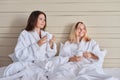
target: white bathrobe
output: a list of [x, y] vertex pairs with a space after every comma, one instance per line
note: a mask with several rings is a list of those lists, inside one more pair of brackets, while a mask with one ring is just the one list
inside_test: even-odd
[[[105, 74], [102, 69], [103, 61], [104, 61], [104, 57], [106, 53], [106, 51], [101, 51], [98, 44], [93, 40], [88, 41], [90, 42], [86, 42], [82, 40], [81, 42], [77, 44], [75, 43], [66, 42], [62, 47], [61, 45], [60, 53], [59, 55], [63, 57], [67, 57], [69, 58], [75, 55], [78, 56], [82, 56], [82, 60], [78, 62], [69, 62], [62, 65], [57, 66], [54, 70], [53, 72], [49, 73], [49, 80], [118, 80], [114, 78]], [[97, 56], [98, 56], [98, 60], [90, 59], [92, 58], [87, 59], [83, 57], [83, 52], [86, 51], [87, 51], [92, 53]]]
[[[25, 80], [46, 80], [46, 74], [44, 74], [48, 71], [47, 70], [50, 66], [49, 67], [50, 63], [49, 60], [53, 57], [54, 57], [57, 51], [56, 50], [56, 46], [55, 42], [53, 45], [53, 49], [50, 48], [49, 42], [47, 42], [44, 44], [40, 46], [36, 43], [40, 40], [40, 38], [37, 32], [35, 31], [27, 32], [29, 31], [23, 30], [20, 35], [18, 39], [18, 41], [13, 54], [9, 56], [11, 57], [14, 62], [15, 60], [15, 62], [11, 64], [6, 68], [4, 72], [3, 79], [0, 79], [1, 80], [18, 80], [16, 79]], [[47, 35], [47, 41], [49, 41], [52, 37], [52, 35], [47, 32], [43, 31], [41, 31], [41, 33], [42, 37], [46, 35]]]
[[[67, 41], [62, 48], [59, 55], [65, 57], [69, 57], [69, 58], [75, 55], [78, 56], [82, 56], [83, 58], [84, 59], [80, 62], [89, 62], [87, 63], [95, 62], [96, 64], [96, 66], [102, 67], [105, 55], [107, 51], [105, 50], [101, 50], [99, 46], [96, 42], [96, 40], [95, 42], [92, 38], [89, 42], [85, 42], [83, 39], [81, 42], [77, 43], [71, 43]], [[99, 59], [100, 60], [95, 60], [91, 58], [87, 59], [86, 60], [83, 56], [83, 52], [86, 52], [84, 51], [90, 52], [97, 56]]]
[[[36, 43], [40, 40], [40, 38], [37, 32], [35, 31], [33, 31], [29, 32], [25, 30], [23, 31], [22, 31], [18, 39], [18, 41], [14, 51], [14, 54], [18, 62], [19, 61], [31, 61], [40, 60], [44, 60], [51, 57], [55, 56], [56, 52], [57, 52], [56, 49], [56, 45], [54, 42], [53, 49], [51, 49], [49, 44], [48, 42], [40, 46]], [[43, 31], [41, 31], [41, 35], [42, 37], [46, 35], [47, 35], [48, 40], [47, 38], [48, 41], [50, 39], [53, 38], [48, 36], [53, 36], [47, 32]]]

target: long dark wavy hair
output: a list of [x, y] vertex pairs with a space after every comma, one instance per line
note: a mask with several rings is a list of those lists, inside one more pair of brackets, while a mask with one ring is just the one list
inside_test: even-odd
[[40, 11], [33, 11], [30, 15], [27, 22], [27, 26], [26, 26], [25, 30], [30, 31], [34, 30], [35, 26], [36, 26], [39, 15], [42, 14], [45, 16], [45, 25], [42, 30], [45, 30], [47, 24], [46, 15], [44, 12]]

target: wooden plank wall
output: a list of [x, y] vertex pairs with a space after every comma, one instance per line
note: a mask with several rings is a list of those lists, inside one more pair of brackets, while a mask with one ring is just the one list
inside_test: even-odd
[[101, 48], [104, 48], [108, 50], [108, 53], [106, 57], [105, 58], [104, 67], [120, 67], [120, 0], [0, 0], [0, 66], [4, 66], [7, 65], [11, 63], [11, 61], [8, 57], [8, 54], [12, 53], [14, 49], [19, 33], [21, 32], [23, 28], [25, 28], [28, 17], [32, 11], [36, 10], [40, 10], [44, 11], [47, 15], [47, 19], [48, 25], [46, 30], [55, 35], [57, 39], [57, 43], [59, 46], [59, 42], [62, 42], [66, 40], [67, 38], [72, 25], [76, 22], [79, 21], [83, 21], [87, 26], [89, 36], [96, 40], [100, 45]]

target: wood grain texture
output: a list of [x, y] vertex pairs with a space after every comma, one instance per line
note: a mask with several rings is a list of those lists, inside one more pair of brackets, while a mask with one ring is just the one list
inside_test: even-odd
[[17, 0], [0, 0], [0, 66], [5, 66], [13, 62], [11, 60], [8, 56], [9, 54], [13, 53], [15, 45], [16, 45], [17, 39], [21, 31], [25, 28], [27, 21], [28, 18], [31, 12], [35, 10], [40, 10], [44, 11], [47, 15], [47, 25], [46, 31], [47, 31], [56, 36], [56, 42], [58, 46], [58, 51], [60, 42], [65, 42], [67, 39], [69, 35], [72, 25], [78, 21], [82, 21], [86, 24], [88, 31], [89, 36], [95, 40], [96, 40], [102, 49], [106, 49], [108, 52], [106, 56], [105, 55], [104, 67], [120, 67], [120, 0]]

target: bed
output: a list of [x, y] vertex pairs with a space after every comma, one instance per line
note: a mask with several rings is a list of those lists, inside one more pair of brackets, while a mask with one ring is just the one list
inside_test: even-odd
[[[105, 73], [106, 73], [119, 79], [120, 79], [120, 68], [104, 68]], [[4, 71], [5, 67], [0, 67], [0, 76], [1, 78]]]
[[120, 79], [120, 68], [104, 68], [105, 73], [106, 73], [112, 76], [116, 77]]
[[0, 67], [0, 78], [1, 78], [4, 71], [5, 67]]

